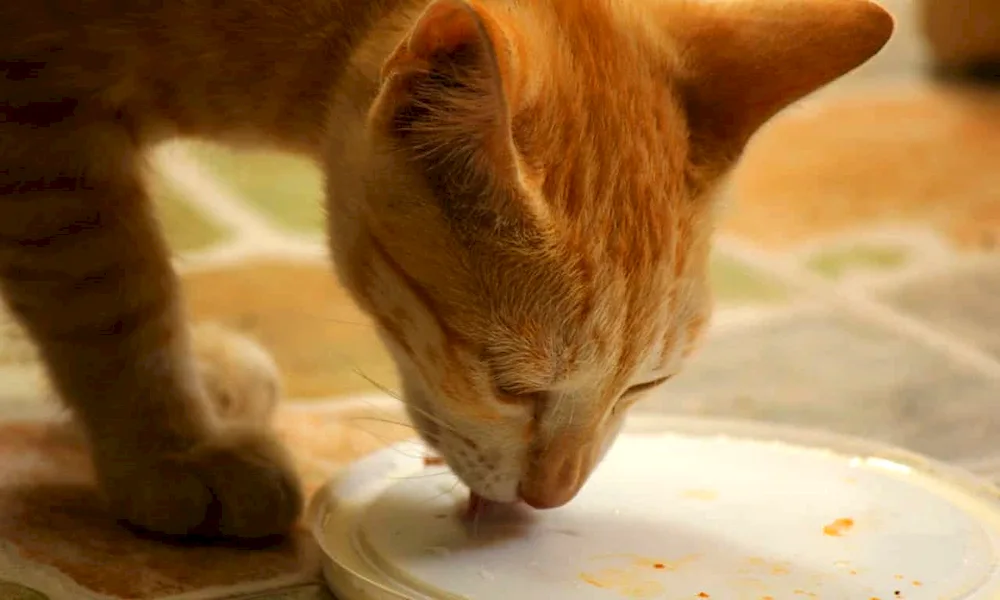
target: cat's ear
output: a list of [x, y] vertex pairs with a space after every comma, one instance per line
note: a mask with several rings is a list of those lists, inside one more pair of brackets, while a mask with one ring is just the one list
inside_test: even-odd
[[492, 161], [491, 168], [514, 166], [513, 149], [510, 133], [510, 102], [513, 65], [507, 35], [496, 19], [474, 0], [432, 0], [381, 68], [382, 83], [379, 96], [373, 106], [372, 116], [381, 126], [403, 140], [409, 139], [424, 150], [438, 146], [447, 147], [451, 157], [457, 147]]
[[889, 40], [894, 26], [892, 17], [882, 8], [869, 0], [683, 0], [675, 5], [662, 5], [662, 21], [678, 50], [679, 66], [679, 90], [687, 111], [695, 143], [715, 145], [705, 151], [733, 158], [760, 127], [782, 109], [859, 66], [875, 55]]

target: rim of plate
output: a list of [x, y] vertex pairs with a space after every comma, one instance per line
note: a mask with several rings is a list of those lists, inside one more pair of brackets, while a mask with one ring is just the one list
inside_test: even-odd
[[[686, 417], [638, 412], [627, 419], [621, 433], [636, 435], [670, 434], [690, 437], [731, 439], [758, 442], [774, 442], [807, 449], [824, 451], [848, 459], [876, 459], [908, 467], [1000, 509], [1000, 486], [966, 470], [920, 453], [877, 440], [812, 428], [757, 420]], [[373, 461], [390, 454], [397, 457], [400, 446], [414, 443], [415, 438], [396, 443], [371, 453], [340, 469], [312, 496], [306, 514], [306, 522], [323, 555], [324, 575], [329, 586], [328, 568], [336, 568], [340, 577], [346, 577], [387, 598], [410, 600], [399, 592], [344, 564], [343, 557], [338, 553], [331, 552], [324, 535], [325, 515], [336, 512], [334, 488], [349, 475], [358, 476], [354, 469], [358, 463]]]

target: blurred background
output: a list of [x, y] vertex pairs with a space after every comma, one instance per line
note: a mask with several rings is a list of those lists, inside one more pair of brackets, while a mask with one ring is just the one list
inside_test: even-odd
[[[883, 2], [897, 18], [898, 30], [886, 50], [860, 70], [787, 111], [758, 134], [723, 194], [728, 204], [712, 265], [718, 310], [709, 338], [681, 376], [637, 410], [761, 419], [857, 434], [897, 443], [1000, 480], [1000, 152], [1000, 76], [1000, 17], [999, 0], [888, 0]], [[185, 281], [188, 303], [196, 319], [221, 321], [258, 339], [273, 352], [286, 377], [287, 400], [278, 421], [311, 488], [348, 460], [410, 434], [398, 409], [376, 397], [396, 387], [394, 371], [373, 330], [332, 277], [322, 241], [321, 176], [309, 163], [285, 155], [234, 151], [198, 142], [164, 146], [156, 157], [153, 177], [158, 205]], [[243, 554], [231, 549], [176, 550], [140, 542], [108, 523], [88, 490], [90, 474], [78, 440], [33, 421], [55, 411], [32, 349], [14, 323], [0, 313], [0, 598], [37, 599], [27, 582], [36, 567], [81, 598], [100, 593], [126, 598], [221, 597], [259, 592], [272, 599], [318, 598], [310, 546], [303, 537], [265, 553]]]

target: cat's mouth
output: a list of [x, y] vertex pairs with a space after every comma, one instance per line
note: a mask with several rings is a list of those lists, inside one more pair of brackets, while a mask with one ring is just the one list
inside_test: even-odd
[[[466, 521], [473, 522], [478, 521], [482, 516], [488, 512], [491, 506], [505, 504], [497, 501], [491, 500], [481, 495], [470, 489], [469, 494], [469, 498], [462, 516]], [[425, 466], [444, 466], [448, 463], [442, 457], [436, 456], [427, 456], [423, 459]]]

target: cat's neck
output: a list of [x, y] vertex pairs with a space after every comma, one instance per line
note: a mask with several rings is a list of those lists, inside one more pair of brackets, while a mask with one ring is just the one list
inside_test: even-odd
[[348, 96], [369, 103], [376, 89], [380, 65], [400, 40], [428, 0], [306, 0], [289, 4], [280, 0], [247, 0], [233, 3], [198, 0], [181, 4], [188, 15], [170, 15], [172, 21], [163, 25], [166, 34], [147, 44], [150, 53], [164, 58], [158, 80], [141, 99], [139, 111], [148, 111], [159, 136], [192, 136], [239, 144], [270, 145], [318, 157], [328, 127], [336, 125], [337, 115], [331, 113], [334, 96]]

